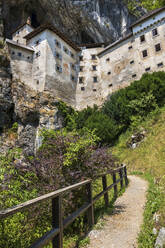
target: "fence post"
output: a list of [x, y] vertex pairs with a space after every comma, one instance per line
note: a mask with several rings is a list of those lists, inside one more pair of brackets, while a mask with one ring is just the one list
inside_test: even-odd
[[119, 171], [120, 179], [121, 190], [123, 187], [123, 169], [122, 167]]
[[61, 196], [57, 196], [57, 197], [52, 199], [52, 227], [55, 228], [59, 228], [60, 232], [59, 233], [52, 241], [52, 247], [55, 248], [62, 248], [63, 246], [63, 228], [62, 211], [62, 198]]
[[125, 183], [126, 187], [128, 185], [128, 181], [127, 172], [127, 168], [128, 167], [124, 166], [124, 171]]
[[[107, 188], [107, 178], [105, 174], [103, 177], [102, 175], [102, 180], [103, 190], [105, 191]], [[104, 199], [106, 207], [108, 207], [109, 204], [108, 193], [107, 191], [104, 195]]]
[[116, 172], [113, 172], [113, 184], [115, 184], [114, 187], [114, 196], [116, 199], [118, 192], [116, 181]]
[[93, 224], [94, 226], [94, 208], [93, 204], [92, 191], [92, 182], [91, 182], [86, 185], [87, 193], [87, 199], [88, 203], [92, 204], [91, 205], [87, 211], [87, 217], [89, 226], [90, 228]]

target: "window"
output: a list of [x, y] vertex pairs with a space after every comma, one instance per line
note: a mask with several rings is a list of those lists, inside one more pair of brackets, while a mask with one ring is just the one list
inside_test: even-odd
[[94, 77], [93, 78], [93, 82], [98, 82], [98, 78], [96, 76]]
[[129, 46], [128, 48], [129, 50], [133, 49], [133, 46]]
[[81, 87], [81, 91], [85, 91], [85, 87]]
[[60, 65], [56, 65], [56, 71], [62, 73], [62, 67]]
[[39, 80], [37, 80], [36, 84], [39, 85]]
[[35, 42], [35, 46], [39, 45], [41, 41], [41, 39], [40, 39]]
[[147, 50], [143, 50], [145, 51], [142, 51], [143, 58], [147, 57], [148, 55], [148, 54]]
[[70, 51], [70, 55], [73, 59], [75, 57], [73, 53], [71, 52]]
[[94, 54], [92, 55], [91, 56], [92, 60], [96, 60], [96, 55]]
[[138, 75], [134, 74], [133, 73], [132, 78], [134, 78]]
[[40, 51], [36, 53], [36, 58], [40, 56]]
[[81, 66], [80, 67], [80, 72], [83, 72], [83, 68], [85, 67]]
[[129, 62], [131, 63], [129, 64], [134, 64], [134, 60], [133, 60]]
[[163, 62], [160, 63], [156, 65], [159, 67], [163, 67]]
[[55, 40], [55, 43], [58, 48], [61, 48], [61, 43], [57, 40]]
[[79, 59], [81, 61], [83, 61], [83, 56], [80, 56]]
[[110, 85], [109, 83], [109, 87], [112, 87], [113, 86], [112, 82]]
[[110, 60], [110, 58], [107, 58], [106, 61], [109, 62]]
[[157, 52], [161, 50], [161, 48], [160, 44], [161, 43], [155, 45], [155, 51]]
[[93, 89], [93, 92], [96, 92], [97, 90], [98, 89]]
[[110, 71], [106, 74], [111, 75], [111, 71]]
[[95, 65], [93, 65], [92, 68], [93, 71], [96, 71], [97, 70], [97, 66]]
[[22, 55], [22, 53], [18, 52], [18, 56], [21, 57]]
[[144, 70], [147, 72], [151, 70], [152, 69], [149, 67]]
[[64, 45], [63, 49], [66, 54], [69, 54], [69, 51]]
[[15, 55], [15, 53], [16, 52], [12, 51], [12, 55]]
[[55, 51], [54, 55], [57, 59], [62, 60], [62, 55], [59, 53]]
[[80, 84], [84, 82], [84, 77], [79, 77], [79, 82]]
[[143, 36], [140, 36], [140, 40], [141, 44], [143, 42], [145, 42], [145, 35], [141, 35]]
[[30, 60], [30, 56], [28, 56], [27, 59]]
[[74, 64], [70, 63], [70, 65], [71, 69], [76, 70], [76, 66]]
[[155, 29], [152, 30], [152, 33], [153, 37], [158, 35], [158, 31], [156, 27]]
[[75, 81], [75, 76], [71, 74], [71, 77], [70, 77], [72, 81]]

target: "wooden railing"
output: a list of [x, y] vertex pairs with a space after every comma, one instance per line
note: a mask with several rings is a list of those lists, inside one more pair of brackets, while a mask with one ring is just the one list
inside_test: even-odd
[[[3, 211], [0, 211], [0, 219], [2, 219], [24, 210], [34, 205], [47, 200], [52, 200], [52, 230], [48, 232], [35, 243], [30, 248], [39, 248], [43, 247], [51, 242], [53, 248], [63, 248], [63, 230], [67, 227], [78, 217], [83, 213], [87, 212], [89, 226], [94, 225], [94, 203], [98, 200], [104, 195], [105, 205], [108, 206], [109, 202], [108, 195], [108, 191], [114, 187], [114, 196], [117, 197], [118, 189], [117, 185], [120, 183], [120, 188], [123, 188], [125, 182], [126, 187], [128, 183], [127, 173], [127, 169], [125, 165], [119, 168], [109, 172], [109, 173], [101, 175], [97, 178], [102, 177], [103, 192], [101, 192], [93, 198], [92, 195], [92, 184], [93, 180], [90, 179], [76, 184], [56, 191], [48, 194], [46, 194], [37, 198], [16, 206], [12, 208], [7, 209]], [[86, 197], [87, 201], [84, 205], [64, 220], [62, 216], [62, 198], [64, 193], [81, 188], [79, 187], [85, 186], [87, 190], [86, 189], [87, 194]], [[107, 187], [107, 175], [112, 175], [113, 179], [113, 184]], [[115, 176], [119, 173], [119, 179]]]

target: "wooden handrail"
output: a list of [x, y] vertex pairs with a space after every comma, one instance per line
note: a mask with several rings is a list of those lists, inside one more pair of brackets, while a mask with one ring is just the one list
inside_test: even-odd
[[[105, 174], [99, 175], [102, 179], [103, 191], [98, 194], [93, 198], [92, 195], [92, 182], [95, 180], [90, 179], [55, 191], [26, 202], [5, 210], [0, 211], [0, 219], [2, 219], [24, 210], [27, 208], [44, 201], [51, 199], [52, 201], [52, 230], [48, 232], [35, 243], [30, 248], [39, 248], [43, 247], [51, 242], [53, 248], [63, 248], [63, 230], [68, 226], [78, 217], [87, 211], [88, 219], [88, 223], [91, 227], [94, 223], [94, 203], [98, 200], [104, 195], [105, 205], [108, 206], [109, 202], [108, 195], [108, 191], [114, 187], [114, 194], [116, 198], [118, 190], [117, 186], [120, 182], [120, 187], [123, 188], [125, 180], [125, 187], [128, 183], [127, 172], [126, 165], [116, 169]], [[86, 199], [87, 197], [87, 202], [77, 210], [65, 219], [63, 221], [62, 214], [62, 198], [63, 194], [69, 191], [75, 190], [83, 186], [86, 186], [87, 194]], [[113, 175], [113, 184], [107, 186], [107, 175]], [[120, 178], [116, 181], [116, 174], [119, 173]]]

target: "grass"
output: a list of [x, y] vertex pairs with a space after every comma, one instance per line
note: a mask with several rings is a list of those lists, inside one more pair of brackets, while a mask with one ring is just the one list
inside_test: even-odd
[[[144, 214], [144, 222], [140, 232], [138, 240], [139, 248], [154, 248], [155, 237], [156, 238], [152, 231], [154, 227], [158, 230], [163, 226], [165, 226], [165, 124], [165, 108], [162, 108], [157, 112], [150, 115], [141, 125], [137, 127], [137, 130], [146, 130], [146, 137], [142, 143], [134, 150], [127, 147], [126, 144], [129, 139], [134, 132], [132, 130], [128, 130], [125, 134], [121, 135], [118, 142], [112, 149], [113, 153], [119, 158], [120, 162], [127, 164], [129, 174], [136, 174], [146, 179], [149, 183], [149, 187], [147, 197], [147, 201]], [[153, 217], [156, 212], [160, 216], [159, 220], [156, 224], [153, 218]]]

